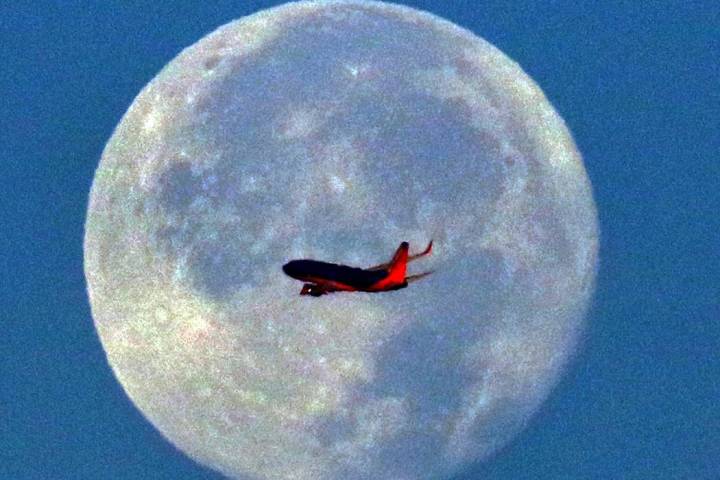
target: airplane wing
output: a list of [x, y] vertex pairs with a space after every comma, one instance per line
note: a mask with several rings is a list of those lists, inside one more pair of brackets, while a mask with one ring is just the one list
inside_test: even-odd
[[419, 280], [424, 277], [429, 275], [434, 272], [432, 271], [422, 273], [418, 274], [409, 276], [407, 276], [405, 280], [409, 283]]
[[[409, 262], [426, 255], [430, 254], [432, 249], [433, 241], [431, 240], [428, 245], [424, 251], [417, 254], [411, 255], [409, 256], [407, 261]], [[387, 270], [391, 262], [381, 264], [365, 269], [371, 271], [383, 270]]]

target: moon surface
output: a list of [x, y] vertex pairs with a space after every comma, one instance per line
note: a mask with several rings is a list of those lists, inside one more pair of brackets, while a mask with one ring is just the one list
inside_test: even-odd
[[[597, 220], [589, 183], [570, 133], [539, 88], [513, 61], [482, 39], [440, 18], [404, 7], [373, 1], [289, 3], [227, 24], [182, 52], [141, 91], [116, 129], [103, 154], [90, 195], [85, 242], [85, 268], [94, 321], [113, 370], [132, 401], [170, 442], [199, 462], [235, 479], [390, 479], [445, 479], [498, 450], [522, 429], [556, 383], [581, 334], [596, 271]], [[301, 284], [285, 276], [280, 267], [290, 259], [309, 258], [366, 267], [387, 261], [401, 241], [410, 241], [412, 254], [432, 239], [436, 240], [433, 255], [410, 265], [409, 274], [435, 270], [432, 275], [399, 291], [376, 294], [340, 293], [317, 298], [298, 296]]]

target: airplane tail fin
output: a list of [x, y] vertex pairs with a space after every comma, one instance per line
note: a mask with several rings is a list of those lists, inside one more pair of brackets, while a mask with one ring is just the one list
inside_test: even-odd
[[388, 267], [389, 274], [388, 281], [401, 283], [405, 280], [406, 270], [408, 259], [409, 246], [408, 242], [402, 242], [396, 251]]

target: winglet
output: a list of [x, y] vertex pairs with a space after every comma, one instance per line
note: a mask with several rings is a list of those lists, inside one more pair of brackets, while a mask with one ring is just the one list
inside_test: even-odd
[[431, 240], [424, 251], [421, 252], [413, 255], [410, 255], [408, 259], [409, 262], [419, 258], [430, 254], [432, 250], [433, 242], [432, 240]]
[[418, 256], [422, 256], [427, 255], [431, 253], [433, 244], [433, 240], [430, 240], [430, 241], [425, 250], [419, 254], [418, 255]]

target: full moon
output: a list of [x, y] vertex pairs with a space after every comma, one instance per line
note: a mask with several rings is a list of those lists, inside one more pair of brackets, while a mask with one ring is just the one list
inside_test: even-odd
[[[137, 96], [105, 147], [90, 195], [84, 247], [86, 277], [94, 322], [114, 373], [135, 405], [169, 441], [195, 460], [237, 480], [445, 479], [494, 453], [523, 428], [557, 382], [580, 337], [597, 267], [597, 219], [589, 181], [569, 131], [537, 85], [508, 57], [474, 34], [432, 15], [396, 5], [359, 1], [297, 2], [257, 13], [223, 26], [180, 53]], [[298, 295], [301, 284], [284, 275], [281, 266], [289, 260], [307, 258], [364, 267], [386, 262], [402, 240], [410, 242], [412, 254], [434, 239], [433, 254], [409, 265], [409, 274], [433, 270], [433, 274], [399, 291], [376, 293], [336, 293], [317, 298]]]

